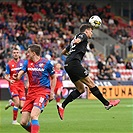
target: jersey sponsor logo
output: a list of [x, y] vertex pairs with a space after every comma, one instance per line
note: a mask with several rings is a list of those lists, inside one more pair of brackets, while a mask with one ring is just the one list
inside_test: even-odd
[[44, 65], [45, 64], [41, 63], [40, 62], [39, 67], [43, 67]]
[[22, 69], [22, 67], [17, 67], [19, 68], [12, 68], [11, 71], [14, 71]]
[[58, 76], [62, 76], [62, 73], [56, 73], [58, 72], [54, 73]]
[[23, 66], [22, 62], [21, 64], [20, 62], [20, 66]]
[[44, 68], [28, 68], [29, 71], [44, 71]]

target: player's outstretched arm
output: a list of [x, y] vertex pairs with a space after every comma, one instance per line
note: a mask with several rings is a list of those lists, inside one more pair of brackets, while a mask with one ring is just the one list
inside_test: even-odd
[[5, 74], [4, 77], [6, 80], [12, 84], [16, 81], [12, 79], [10, 79], [10, 75], [9, 74]]
[[19, 73], [13, 75], [13, 79], [16, 80], [20, 80], [21, 78], [24, 73], [24, 71], [22, 70], [20, 71], [19, 72]]

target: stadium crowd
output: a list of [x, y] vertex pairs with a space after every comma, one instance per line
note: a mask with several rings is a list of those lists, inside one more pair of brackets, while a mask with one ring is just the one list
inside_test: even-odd
[[[63, 1], [61, 2], [56, 1], [54, 2], [41, 2], [41, 0], [36, 1], [31, 3], [28, 0], [23, 3], [17, 3], [19, 4], [8, 2], [1, 2], [0, 5], [0, 76], [2, 79], [5, 69], [5, 65], [12, 56], [10, 51], [14, 47], [18, 47], [22, 53], [21, 58], [24, 59], [26, 58], [26, 51], [28, 46], [32, 44], [40, 44], [42, 48], [42, 56], [52, 60], [53, 64], [58, 62], [62, 64], [62, 70], [63, 68], [63, 64], [66, 56], [61, 56], [61, 51], [70, 41], [73, 37], [76, 31], [81, 23], [87, 23], [90, 16], [95, 14], [99, 15], [102, 19], [103, 25], [99, 28], [119, 41], [124, 45], [128, 46], [130, 51], [133, 51], [133, 30], [132, 26], [124, 23], [120, 17], [116, 17], [112, 12], [111, 14], [111, 8], [110, 4], [107, 5], [101, 8], [97, 8], [94, 2], [87, 5], [83, 5], [82, 3], [68, 2]], [[84, 59], [83, 64], [90, 72], [90, 76], [94, 79], [106, 80], [105, 79], [111, 80], [115, 79], [116, 80], [130, 80], [133, 78], [131, 73], [133, 69], [133, 60], [131, 61], [125, 62], [121, 56], [119, 55], [119, 51], [116, 51], [107, 57], [104, 57], [104, 55], [95, 49], [94, 44], [89, 44], [88, 51]], [[67, 73], [65, 78], [68, 79]], [[92, 57], [90, 61], [89, 58], [90, 56]]]

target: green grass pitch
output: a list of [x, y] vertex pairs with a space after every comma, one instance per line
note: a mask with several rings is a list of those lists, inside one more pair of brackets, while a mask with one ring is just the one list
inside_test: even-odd
[[[64, 119], [63, 121], [60, 120], [58, 115], [57, 112], [55, 100], [48, 104], [48, 105], [40, 116], [39, 120], [40, 126], [40, 133], [133, 133], [133, 99], [121, 99], [121, 100], [120, 104], [116, 107], [114, 107], [109, 110], [108, 111], [104, 109], [103, 105], [97, 100], [77, 99], [71, 103], [66, 107]], [[26, 131], [20, 126], [13, 125], [11, 124], [12, 120], [12, 107], [5, 111], [4, 108], [8, 101], [0, 101], [0, 133], [26, 133]], [[21, 114], [19, 114], [18, 122], [20, 120]]]

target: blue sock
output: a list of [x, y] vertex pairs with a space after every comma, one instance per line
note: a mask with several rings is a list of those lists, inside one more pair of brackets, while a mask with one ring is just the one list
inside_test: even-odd
[[26, 126], [22, 125], [21, 126], [29, 132], [31, 132], [31, 123], [29, 121], [28, 124]]
[[38, 133], [40, 128], [38, 120], [32, 120], [31, 123], [32, 124], [31, 128], [31, 132], [34, 133]]

